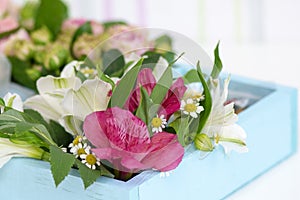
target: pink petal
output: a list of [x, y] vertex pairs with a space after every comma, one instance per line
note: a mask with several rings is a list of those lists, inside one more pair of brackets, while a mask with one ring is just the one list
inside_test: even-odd
[[141, 85], [146, 90], [149, 95], [153, 92], [152, 91], [156, 84], [156, 82], [155, 78], [152, 73], [152, 70], [148, 68], [144, 68], [146, 69], [142, 69], [139, 73], [137, 79], [136, 87], [127, 101], [124, 107], [132, 112], [133, 112], [136, 110], [139, 105], [141, 97], [140, 90]]
[[7, 18], [0, 20], [0, 33], [3, 33], [11, 31], [17, 28], [18, 28], [19, 24], [18, 23], [16, 19], [15, 21], [15, 19], [11, 17], [7, 17]]
[[187, 88], [186, 87], [182, 78], [178, 78], [173, 84], [170, 88], [162, 104], [162, 108], [160, 109], [159, 114], [160, 115], [164, 114], [168, 120], [169, 118], [172, 114], [180, 109], [180, 102]]
[[174, 169], [178, 166], [182, 159], [184, 154], [184, 149], [180, 144], [177, 139], [176, 135], [164, 132], [156, 134], [152, 137], [152, 141], [151, 152], [141, 161], [150, 168], [154, 168], [159, 170], [162, 171], [168, 171]]

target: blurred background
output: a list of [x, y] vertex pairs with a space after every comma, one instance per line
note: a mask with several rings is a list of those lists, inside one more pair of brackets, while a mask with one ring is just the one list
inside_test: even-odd
[[[201, 45], [209, 55], [213, 55], [213, 50], [218, 41], [221, 40], [220, 53], [226, 71], [235, 74], [296, 87], [300, 90], [300, 63], [298, 58], [300, 53], [300, 0], [294, 0], [210, 0], [106, 0], [65, 0], [70, 7], [70, 16], [75, 17], [82, 17], [101, 21], [112, 20], [123, 20], [138, 26], [169, 29], [186, 35]], [[228, 199], [284, 199], [295, 200], [300, 199], [300, 172], [300, 158], [299, 153], [294, 156], [233, 195]], [[14, 0], [21, 4], [23, 0]]]

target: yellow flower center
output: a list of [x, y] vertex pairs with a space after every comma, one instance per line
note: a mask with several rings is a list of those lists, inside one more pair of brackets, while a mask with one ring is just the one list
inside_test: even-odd
[[73, 145], [78, 145], [81, 138], [82, 137], [78, 136], [73, 140]]
[[188, 112], [194, 112], [198, 109], [197, 108], [195, 104], [187, 104], [184, 106], [184, 110]]
[[97, 161], [96, 157], [92, 154], [90, 154], [86, 156], [86, 162], [91, 165], [95, 165]]
[[162, 124], [162, 119], [157, 117], [156, 117], [154, 118], [153, 118], [151, 123], [153, 127], [157, 128], [161, 126]]
[[87, 74], [90, 75], [94, 74], [95, 70], [93, 69], [88, 68], [85, 68], [80, 70], [83, 74]]
[[87, 154], [86, 153], [85, 151], [84, 148], [79, 148], [77, 151], [77, 155]]

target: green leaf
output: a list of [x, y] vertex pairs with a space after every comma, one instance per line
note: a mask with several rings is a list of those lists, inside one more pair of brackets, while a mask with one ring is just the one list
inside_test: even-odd
[[184, 117], [186, 118], [179, 118], [174, 121], [169, 125], [174, 128], [177, 134], [178, 140], [180, 144], [184, 147], [187, 145], [188, 145], [186, 141], [186, 137], [189, 133], [189, 117]]
[[26, 61], [23, 61], [15, 57], [11, 57], [9, 56], [8, 58], [11, 64], [12, 68], [12, 77], [15, 82], [19, 83], [24, 86], [32, 89], [36, 89], [36, 81], [40, 76], [41, 75], [40, 72], [34, 69], [31, 69], [32, 66], [30, 62]]
[[200, 82], [199, 76], [197, 70], [193, 69], [189, 71], [184, 75], [183, 80], [184, 78], [184, 83], [187, 84], [195, 82]]
[[213, 69], [211, 73], [211, 77], [214, 79], [218, 78], [219, 75], [222, 70], [223, 67], [222, 62], [219, 56], [219, 41], [214, 51], [215, 60], [214, 61], [214, 65]]
[[71, 142], [73, 138], [70, 134], [66, 132], [64, 128], [56, 122], [55, 122], [51, 120], [50, 121], [48, 124], [39, 113], [33, 110], [29, 109], [25, 109], [24, 112], [25, 113], [29, 116], [30, 116], [32, 122], [34, 123], [38, 123], [44, 125], [47, 129], [53, 141], [59, 146], [68, 146]]
[[21, 112], [11, 109], [7, 111], [0, 115], [0, 124], [10, 123], [11, 121], [11, 123], [15, 123], [23, 121], [25, 121], [25, 120]]
[[103, 25], [105, 29], [107, 29], [113, 26], [118, 25], [127, 25], [127, 23], [123, 21], [107, 21], [109, 22], [105, 22], [101, 24]]
[[[24, 143], [32, 145], [38, 147], [48, 147], [48, 145], [46, 144], [38, 137], [33, 133], [23, 130], [25, 131], [20, 132], [20, 130], [17, 131], [19, 132], [15, 132], [17, 133], [11, 135], [10, 138], [11, 142], [15, 143], [16, 144], [24, 144]], [[18, 125], [17, 123], [16, 129], [19, 129], [21, 128], [21, 123], [19, 123]]]
[[78, 160], [76, 158], [76, 164], [78, 168], [81, 178], [83, 181], [85, 189], [87, 188], [95, 182], [101, 175], [101, 171], [99, 170], [93, 170], [89, 168]]
[[155, 52], [149, 51], [145, 53], [144, 52], [143, 56], [148, 56], [144, 59], [143, 64], [143, 68], [149, 68], [153, 70], [155, 67], [161, 56], [161, 54]]
[[39, 7], [38, 7], [35, 19], [35, 29], [41, 28], [42, 26], [46, 26], [52, 33], [52, 34], [56, 36], [59, 32], [61, 30], [61, 26], [64, 20], [67, 18], [68, 14], [68, 10], [66, 5], [60, 0], [41, 0]]
[[51, 120], [49, 124], [49, 130], [51, 137], [55, 143], [59, 146], [63, 146], [66, 147], [72, 142], [73, 138], [73, 136], [66, 132], [64, 128], [59, 124], [56, 122]]
[[143, 121], [144, 121], [146, 125], [147, 125], [149, 130], [150, 136], [152, 136], [152, 132], [149, 126], [151, 118], [153, 117], [150, 112], [150, 109], [152, 105], [153, 105], [151, 100], [146, 90], [142, 87], [141, 88], [141, 99], [139, 107], [137, 108], [136, 115], [139, 118]]
[[64, 152], [59, 148], [55, 146], [50, 146], [50, 158], [51, 170], [56, 186], [58, 186], [65, 178], [69, 173], [71, 169], [72, 165], [73, 166], [76, 159], [75, 156]]
[[152, 92], [150, 96], [150, 97], [153, 101], [153, 104], [159, 104], [159, 106], [165, 97], [168, 91], [172, 84], [173, 79], [172, 74], [172, 69], [169, 65], [157, 83]]
[[143, 58], [141, 58], [133, 68], [128, 72], [125, 75], [120, 81], [119, 83], [114, 90], [111, 97], [109, 105], [111, 106], [109, 107], [114, 107], [116, 106], [122, 108], [129, 97], [129, 96], [133, 89], [139, 72], [141, 68], [143, 60]]
[[74, 47], [73, 49], [76, 40], [82, 35], [85, 33], [92, 34], [92, 31], [91, 22], [89, 21], [85, 23], [78, 28], [74, 34], [71, 41], [70, 46], [70, 51], [73, 58], [78, 59], [75, 55], [74, 52]]
[[4, 106], [5, 108], [5, 102], [1, 97], [0, 99], [0, 106]]
[[198, 134], [201, 133], [202, 130], [210, 114], [212, 106], [212, 100], [211, 96], [210, 91], [207, 84], [203, 74], [200, 67], [200, 63], [198, 61], [197, 65], [198, 75], [203, 87], [203, 91], [205, 98], [202, 102], [201, 100], [201, 104], [204, 108], [204, 111], [200, 113], [199, 122], [197, 132]]
[[121, 77], [123, 75], [125, 67], [125, 60], [123, 54], [117, 49], [111, 49], [111, 50], [104, 52], [102, 58], [103, 64], [102, 66], [105, 74], [109, 76], [117, 77]]
[[100, 165], [101, 175], [101, 176], [105, 176], [110, 178], [114, 178], [115, 176], [108, 170], [102, 165]]

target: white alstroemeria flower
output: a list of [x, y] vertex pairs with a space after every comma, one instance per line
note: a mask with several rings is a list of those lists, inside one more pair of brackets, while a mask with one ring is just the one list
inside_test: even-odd
[[203, 89], [202, 84], [197, 82], [198, 83], [191, 83], [187, 85], [187, 89], [184, 95], [183, 99], [188, 99], [190, 98], [198, 102], [204, 100], [205, 98], [205, 96], [203, 94]]
[[50, 119], [58, 122], [62, 116], [67, 114], [65, 109], [62, 107], [61, 103], [63, 100], [66, 93], [71, 89], [78, 89], [81, 83], [80, 79], [76, 77], [63, 78], [59, 77], [47, 76], [40, 78], [37, 82], [37, 87], [39, 94], [30, 98], [26, 100], [25, 105], [26, 106], [39, 112], [45, 118], [50, 120]]
[[[6, 106], [12, 108], [21, 112], [23, 112], [23, 102], [21, 98], [18, 94], [14, 93], [13, 94], [9, 92], [9, 93], [6, 94], [3, 99], [5, 103]], [[4, 110], [4, 108], [1, 108], [1, 114]]]
[[79, 70], [80, 69], [80, 65], [84, 62], [80, 61], [72, 61], [66, 65], [63, 69], [60, 75], [60, 77], [64, 78], [75, 77], [76, 75], [76, 70]]
[[110, 98], [109, 93], [112, 89], [110, 84], [103, 81], [97, 78], [85, 81], [78, 90], [73, 89], [68, 91], [65, 96], [64, 100], [62, 102], [62, 107], [69, 113], [75, 116], [79, 119], [83, 121], [87, 115], [93, 112], [97, 111], [106, 110]]
[[13, 157], [27, 157], [39, 159], [43, 159], [42, 158], [44, 152], [42, 149], [34, 147], [31, 145], [25, 143], [23, 144], [16, 144], [10, 141], [9, 139], [5, 138], [0, 138], [0, 168], [1, 168]]
[[241, 153], [249, 151], [245, 144], [246, 134], [244, 130], [240, 126], [236, 124], [238, 117], [234, 111], [234, 104], [233, 102], [229, 104], [225, 105], [223, 104], [226, 102], [228, 94], [228, 86], [231, 78], [227, 78], [224, 83], [224, 88], [222, 92], [219, 80], [210, 80], [210, 86], [212, 98], [212, 109], [209, 117], [201, 133], [206, 133], [209, 137], [215, 138], [215, 143], [223, 146], [225, 153], [229, 153], [231, 150], [235, 150]]

